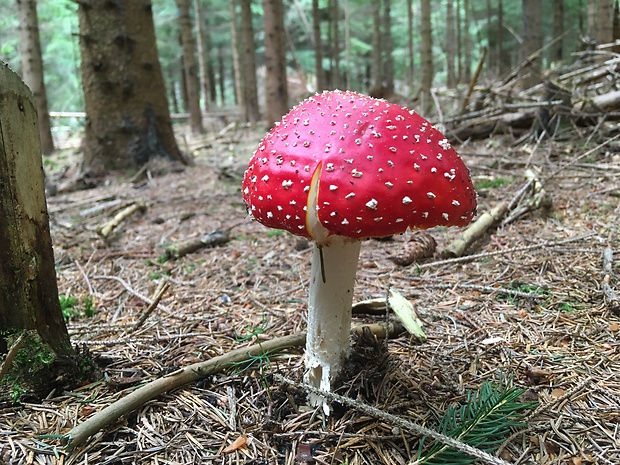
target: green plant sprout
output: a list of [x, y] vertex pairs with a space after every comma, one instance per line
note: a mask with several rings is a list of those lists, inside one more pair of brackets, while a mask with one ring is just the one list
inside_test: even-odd
[[[549, 290], [539, 286], [520, 282], [521, 281], [514, 281], [504, 288], [520, 292], [532, 294], [536, 294], [542, 296], [549, 296], [552, 294]], [[511, 295], [497, 295], [496, 299], [500, 301], [505, 301], [514, 305], [518, 302], [519, 297]]]
[[69, 295], [61, 294], [59, 298], [60, 305], [63, 316], [66, 321], [75, 316], [83, 316], [89, 318], [94, 316], [96, 309], [93, 295], [87, 295], [83, 298], [81, 304], [77, 297]]
[[485, 189], [498, 188], [511, 183], [512, 181], [505, 178], [500, 177], [487, 180], [483, 180], [476, 183], [475, 188], [476, 190]]
[[[489, 453], [495, 452], [511, 433], [513, 428], [520, 428], [524, 426], [522, 422], [525, 411], [533, 409], [537, 402], [524, 402], [519, 399], [525, 393], [525, 389], [518, 388], [505, 383], [496, 384], [492, 382], [486, 382], [476, 391], [469, 392], [465, 403], [461, 405], [450, 406], [439, 423], [435, 430], [447, 436]], [[420, 442], [416, 464], [446, 465], [464, 465], [472, 463], [477, 459], [443, 444], [437, 442], [425, 451], [425, 436]]]
[[251, 367], [256, 365], [269, 399], [272, 400], [271, 390], [265, 374], [264, 369], [270, 367], [270, 357], [273, 353], [281, 351], [281, 349], [269, 351], [264, 351], [262, 347], [261, 342], [258, 336], [264, 333], [268, 325], [267, 316], [263, 311], [261, 324], [258, 328], [250, 324], [246, 325], [242, 330], [240, 334], [234, 331], [236, 342], [243, 342], [254, 339], [261, 348], [262, 353], [256, 356], [248, 355], [248, 359], [239, 362], [233, 363], [233, 372], [238, 373], [242, 373], [250, 369]]

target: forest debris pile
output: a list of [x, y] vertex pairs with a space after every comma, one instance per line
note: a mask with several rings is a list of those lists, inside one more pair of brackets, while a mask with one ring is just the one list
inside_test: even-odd
[[581, 135], [579, 127], [590, 126], [620, 120], [620, 57], [596, 50], [578, 53], [579, 59], [569, 66], [549, 71], [543, 82], [532, 87], [523, 89], [523, 79], [527, 74], [528, 60], [522, 63], [499, 82], [476, 83], [472, 96], [464, 100], [469, 102], [459, 115], [442, 121], [448, 128], [449, 136], [455, 141], [486, 138], [494, 134], [512, 134], [515, 138], [544, 137], [557, 139], [561, 137], [565, 140], [572, 132]]

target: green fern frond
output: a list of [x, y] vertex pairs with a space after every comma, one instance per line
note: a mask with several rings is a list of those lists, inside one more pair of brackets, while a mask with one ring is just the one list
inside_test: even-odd
[[[522, 427], [523, 412], [531, 409], [537, 404], [533, 402], [522, 402], [520, 398], [526, 390], [509, 386], [508, 384], [498, 385], [488, 381], [482, 385], [478, 391], [468, 393], [466, 402], [462, 405], [449, 407], [436, 429], [443, 434], [464, 443], [489, 453], [495, 452], [511, 432], [511, 428]], [[424, 453], [423, 449], [425, 438], [421, 439], [416, 464], [441, 465], [449, 464], [454, 465], [464, 465], [472, 463], [477, 459], [440, 443], [435, 443]]]

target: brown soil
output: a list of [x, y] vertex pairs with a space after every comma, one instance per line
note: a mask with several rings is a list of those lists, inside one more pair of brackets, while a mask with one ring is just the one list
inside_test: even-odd
[[[197, 164], [181, 173], [168, 173], [135, 183], [119, 180], [103, 187], [50, 197], [49, 205], [60, 293], [83, 301], [88, 295], [95, 299], [95, 316], [75, 315], [68, 324], [73, 342], [108, 360], [102, 379], [70, 390], [52, 390], [39, 402], [3, 407], [0, 417], [0, 463], [119, 464], [123, 463], [212, 464], [404, 464], [415, 458], [420, 436], [396, 425], [348, 407], [339, 408], [330, 419], [304, 406], [305, 392], [276, 381], [274, 373], [299, 381], [303, 371], [302, 350], [292, 350], [272, 360], [219, 373], [156, 398], [93, 437], [69, 455], [55, 440], [77, 424], [132, 391], [137, 386], [182, 367], [263, 340], [303, 331], [310, 250], [299, 246], [295, 236], [268, 230], [246, 218], [239, 180], [261, 132], [241, 127], [191, 144]], [[440, 228], [429, 231], [438, 243], [435, 255], [409, 267], [396, 266], [391, 260], [406, 244], [407, 237], [396, 237], [391, 241], [367, 241], [363, 246], [354, 300], [384, 297], [390, 285], [413, 302], [422, 317], [428, 339], [422, 344], [404, 334], [384, 344], [365, 340], [349, 368], [349, 378], [340, 393], [417, 424], [432, 427], [450, 405], [465, 401], [467, 393], [485, 382], [509, 378], [539, 404], [529, 415], [526, 426], [502, 444], [500, 457], [507, 462], [553, 464], [620, 463], [620, 319], [603, 293], [604, 282], [616, 288], [616, 267], [603, 271], [603, 251], [617, 251], [620, 160], [602, 148], [580, 158], [592, 145], [547, 142], [512, 147], [508, 139], [496, 138], [458, 148], [473, 175], [479, 191], [480, 214], [513, 197], [524, 183], [525, 165], [539, 168], [542, 184], [553, 206], [529, 212], [490, 231], [467, 252], [474, 257], [463, 261], [444, 262], [439, 254], [460, 230]], [[231, 240], [223, 245], [200, 249], [177, 260], [165, 260], [165, 247], [216, 231], [230, 230]], [[147, 208], [126, 218], [107, 241], [96, 230], [128, 203], [142, 200]], [[162, 279], [170, 284], [160, 303], [139, 328], [135, 327]], [[385, 315], [356, 317], [356, 323], [384, 321]], [[241, 342], [239, 336], [255, 333], [256, 337]], [[58, 162], [73, 163], [74, 154]]]

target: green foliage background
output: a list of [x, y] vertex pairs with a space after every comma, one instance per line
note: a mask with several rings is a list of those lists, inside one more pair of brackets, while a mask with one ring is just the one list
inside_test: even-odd
[[[50, 109], [56, 111], [76, 111], [84, 109], [80, 80], [77, 5], [73, 0], [38, 0], [38, 10], [47, 89]], [[345, 8], [350, 30], [350, 58], [349, 69], [353, 90], [368, 90], [365, 78], [369, 64], [372, 39], [372, 22], [370, 1], [362, 0], [340, 0], [341, 71], [345, 72], [344, 21]], [[175, 0], [157, 0], [152, 3], [162, 70], [170, 90], [179, 81], [181, 74], [181, 51], [176, 21], [177, 9]], [[311, 32], [303, 22], [312, 25], [311, 0], [297, 0], [298, 9], [294, 2], [285, 0], [286, 24], [289, 41], [287, 66], [292, 70], [303, 70], [308, 76], [314, 72], [314, 60]], [[227, 103], [232, 103], [233, 86], [230, 43], [229, 0], [201, 0], [203, 12], [210, 37], [210, 59], [214, 60], [219, 52], [226, 61], [225, 75]], [[486, 2], [469, 1], [471, 26], [468, 32], [472, 46], [472, 67], [477, 60], [482, 49], [497, 38], [496, 0], [491, 0], [491, 16], [488, 15]], [[15, 70], [20, 71], [19, 55], [18, 23], [15, 0], [0, 0], [0, 60], [7, 62]], [[396, 78], [401, 81], [406, 77], [407, 63], [407, 20], [405, 0], [392, 0], [392, 31], [394, 47], [393, 54]], [[513, 65], [518, 64], [522, 25], [521, 0], [504, 0], [504, 47]], [[438, 1], [432, 0], [435, 68], [435, 85], [441, 86], [446, 80], [444, 54], [446, 30], [445, 11], [447, 0]], [[569, 53], [580, 49], [579, 40], [584, 21], [586, 2], [582, 0], [565, 0], [565, 28], [564, 49]], [[263, 63], [262, 3], [256, 0], [252, 4], [258, 65]], [[413, 0], [414, 18], [413, 46], [416, 51], [414, 69], [419, 72], [417, 48], [419, 44], [419, 0]], [[543, 2], [543, 27], [545, 44], [551, 40], [552, 2]], [[328, 0], [321, 0], [319, 4], [322, 10], [324, 47], [328, 46], [327, 36]], [[403, 88], [408, 92], [414, 91], [420, 76], [416, 74], [411, 87]], [[325, 57], [324, 68], [329, 69], [330, 62]], [[464, 2], [458, 2], [462, 10]]]

